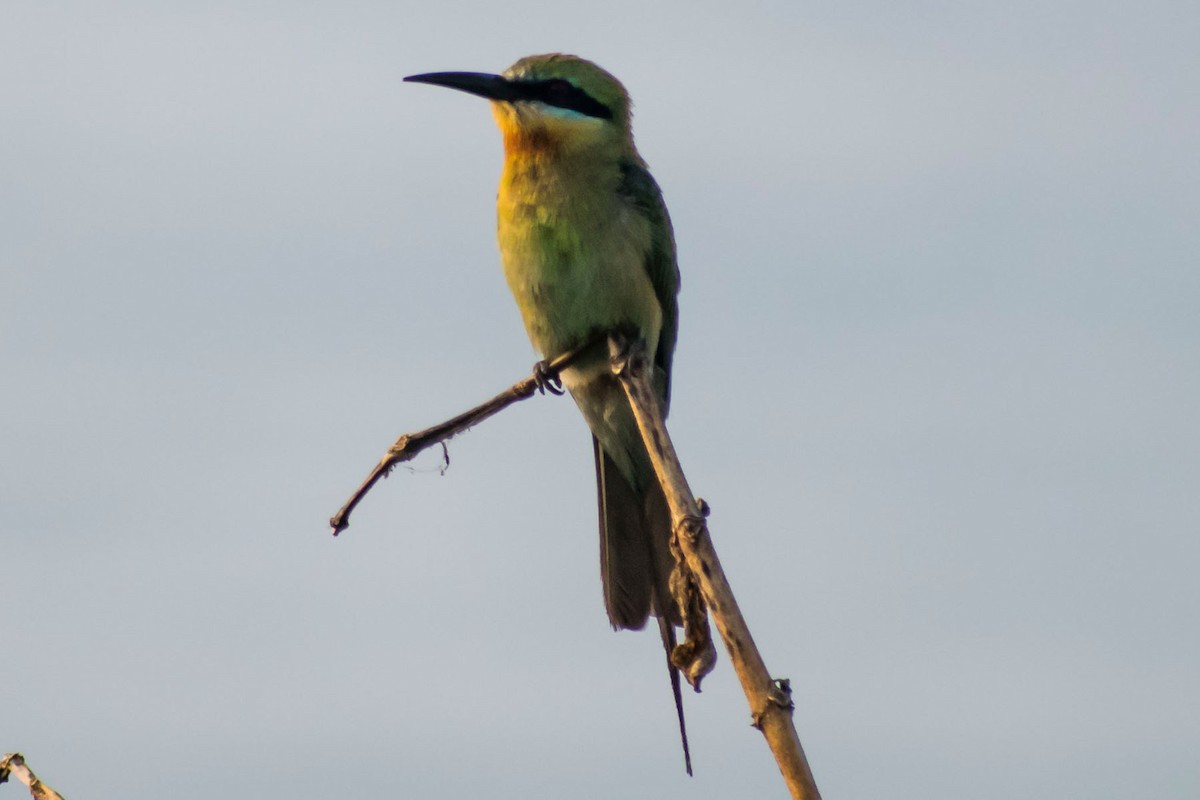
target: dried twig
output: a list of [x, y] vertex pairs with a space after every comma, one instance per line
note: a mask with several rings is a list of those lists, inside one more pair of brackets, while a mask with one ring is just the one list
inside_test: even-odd
[[348, 527], [350, 514], [371, 488], [397, 465], [411, 460], [424, 450], [436, 444], [443, 444], [443, 468], [449, 464], [449, 456], [444, 446], [445, 441], [490, 417], [512, 404], [530, 397], [542, 388], [548, 387], [551, 392], [562, 393], [556, 389], [559, 373], [605, 342], [604, 337], [599, 337], [536, 367], [532, 376], [515, 384], [491, 399], [445, 422], [418, 432], [401, 435], [364, 481], [340, 510], [330, 519], [333, 535], [337, 535]]
[[28, 787], [32, 796], [36, 800], [63, 800], [62, 796], [53, 789], [41, 781], [28, 767], [21, 753], [7, 753], [0, 761], [0, 783], [4, 783], [10, 775], [14, 776]]
[[612, 366], [628, 397], [670, 508], [677, 543], [696, 581], [729, 654], [750, 705], [752, 724], [762, 732], [774, 754], [792, 796], [798, 800], [819, 800], [820, 796], [792, 720], [793, 707], [788, 680], [773, 680], [756, 647], [714, 550], [704, 517], [689, 487], [666, 429], [661, 408], [652, 387], [645, 352], [640, 342], [630, 343], [614, 338], [609, 342]]
[[[703, 606], [707, 604], [749, 701], [753, 726], [762, 732], [772, 750], [792, 796], [798, 800], [821, 800], [794, 726], [789, 681], [772, 679], [753, 641], [714, 550], [703, 514], [690, 490], [665, 427], [662, 412], [648, 376], [646, 357], [641, 343], [630, 344], [617, 337], [601, 337], [536, 368], [534, 374], [481, 405], [439, 425], [400, 437], [342, 509], [330, 521], [335, 536], [347, 527], [350, 513], [377, 481], [398, 464], [492, 416], [513, 403], [528, 398], [550, 381], [551, 389], [560, 371], [578, 362], [584, 356], [607, 342], [612, 368], [626, 392], [670, 508], [674, 533], [672, 552], [683, 558], [671, 589], [690, 627], [685, 625], [686, 641], [672, 652], [672, 659], [694, 685], [710, 670], [715, 656], [704, 625]], [[693, 587], [698, 587], [701, 597], [697, 598]]]

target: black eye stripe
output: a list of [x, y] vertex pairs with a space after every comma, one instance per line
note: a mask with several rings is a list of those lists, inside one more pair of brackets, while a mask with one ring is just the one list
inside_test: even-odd
[[539, 101], [557, 107], [575, 111], [588, 116], [605, 119], [612, 119], [613, 114], [611, 109], [568, 81], [560, 79], [551, 79], [520, 84], [523, 99]]

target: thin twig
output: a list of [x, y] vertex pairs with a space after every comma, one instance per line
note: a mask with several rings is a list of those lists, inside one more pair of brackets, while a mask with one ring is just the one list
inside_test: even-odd
[[9, 753], [0, 758], [0, 783], [6, 782], [10, 774], [14, 776], [28, 787], [32, 796], [36, 800], [63, 800], [62, 796], [52, 788], [42, 782], [28, 767], [21, 753]]
[[[821, 800], [792, 719], [794, 707], [787, 679], [772, 679], [756, 647], [712, 545], [703, 512], [691, 492], [666, 429], [662, 411], [649, 379], [644, 346], [614, 337], [608, 339], [611, 365], [628, 398], [670, 508], [675, 541], [672, 550], [680, 553], [703, 598], [722, 637], [750, 705], [753, 726], [764, 734], [794, 800]], [[416, 433], [401, 436], [340, 511], [330, 521], [335, 536], [349, 526], [349, 515], [369, 490], [397, 464], [411, 460], [421, 451], [446, 440], [533, 394], [606, 340], [602, 336], [535, 368], [534, 374], [488, 401], [444, 423]], [[698, 678], [712, 667], [707, 655], [691, 655]]]
[[[552, 391], [561, 371], [573, 365], [591, 350], [605, 341], [604, 337], [599, 337], [538, 366], [530, 377], [518, 382], [489, 400], [447, 421], [421, 431], [400, 436], [368, 476], [343, 506], [330, 520], [333, 536], [337, 535], [348, 527], [350, 514], [375, 484], [397, 465], [411, 460], [427, 448], [445, 441], [483, 421], [516, 402], [529, 398], [541, 388], [550, 386]], [[448, 452], [443, 450], [445, 467], [449, 462]]]
[[747, 697], [751, 711], [752, 724], [762, 732], [774, 755], [793, 798], [797, 800], [819, 800], [820, 796], [792, 720], [793, 707], [788, 681], [772, 679], [756, 647], [714, 550], [705, 519], [688, 485], [666, 428], [661, 408], [651, 384], [644, 348], [640, 342], [629, 343], [614, 338], [609, 341], [612, 367], [626, 393], [669, 505], [679, 546], [707, 604]]

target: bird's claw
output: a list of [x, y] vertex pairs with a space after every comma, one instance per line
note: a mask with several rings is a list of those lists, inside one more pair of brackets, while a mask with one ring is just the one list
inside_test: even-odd
[[559, 397], [565, 393], [560, 376], [549, 368], [549, 361], [544, 360], [536, 363], [533, 369], [533, 378], [538, 392], [544, 394], [548, 392]]

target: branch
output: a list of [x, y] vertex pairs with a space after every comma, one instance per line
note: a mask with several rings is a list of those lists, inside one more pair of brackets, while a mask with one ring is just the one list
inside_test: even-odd
[[63, 800], [62, 796], [41, 781], [27, 766], [23, 756], [19, 753], [8, 753], [0, 761], [0, 783], [4, 783], [8, 778], [10, 774], [14, 776], [28, 787], [32, 796], [36, 800]]
[[424, 430], [400, 436], [364, 481], [343, 506], [330, 520], [333, 536], [337, 535], [348, 527], [350, 514], [375, 484], [397, 465], [411, 460], [430, 446], [441, 443], [485, 420], [512, 404], [530, 397], [537, 392], [548, 388], [552, 393], [561, 394], [558, 376], [561, 371], [573, 365], [593, 349], [605, 341], [605, 337], [598, 337], [547, 362], [539, 362], [531, 376], [515, 384], [491, 399], [449, 420]]
[[714, 550], [704, 517], [689, 487], [665, 426], [662, 411], [651, 384], [643, 343], [621, 342], [614, 338], [609, 343], [612, 367], [628, 397], [644, 441], [667, 499], [678, 544], [723, 640], [749, 703], [753, 725], [763, 733], [774, 755], [793, 798], [797, 800], [821, 800], [792, 719], [793, 705], [788, 681], [772, 679], [756, 647]]
[[[672, 551], [683, 557], [679, 584], [696, 584], [704, 602], [700, 604], [689, 587], [672, 588], [673, 595], [700, 607], [693, 614], [685, 607], [680, 609], [698, 630], [694, 653], [685, 653], [682, 644], [671, 657], [686, 662], [680, 665], [694, 684], [711, 668], [711, 644], [702, 638], [703, 604], [709, 608], [749, 702], [753, 726], [764, 734], [794, 800], [821, 800], [792, 719], [793, 706], [788, 680], [772, 680], [756, 647], [715, 552], [702, 511], [689, 488], [664, 423], [662, 411], [648, 376], [647, 359], [641, 342], [629, 344], [614, 337], [599, 337], [550, 361], [536, 365], [533, 375], [484, 403], [437, 426], [401, 436], [338, 513], [330, 521], [335, 536], [349, 526], [349, 515], [370, 489], [399, 463], [406, 462], [434, 444], [438, 444], [545, 388], [557, 393], [558, 375], [607, 340], [611, 367], [626, 393], [670, 509], [674, 533]], [[694, 638], [685, 626], [688, 642]], [[46, 800], [54, 800], [58, 795], [46, 795]]]

